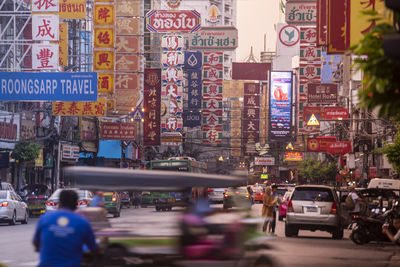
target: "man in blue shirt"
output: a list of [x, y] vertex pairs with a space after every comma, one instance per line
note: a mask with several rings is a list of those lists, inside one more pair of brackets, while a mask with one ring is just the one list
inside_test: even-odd
[[59, 210], [54, 212], [50, 212], [43, 215], [39, 220], [33, 241], [36, 251], [40, 251], [40, 262], [39, 267], [50, 267], [54, 266], [61, 267], [80, 267], [83, 254], [82, 248], [85, 243], [90, 251], [95, 251], [97, 247], [92, 229], [88, 221], [73, 211], [77, 208], [78, 196], [76, 192], [72, 190], [63, 190], [60, 194]]
[[90, 206], [95, 207], [103, 207], [103, 208], [105, 207], [105, 203], [103, 191], [102, 193], [100, 190], [92, 200], [90, 204]]

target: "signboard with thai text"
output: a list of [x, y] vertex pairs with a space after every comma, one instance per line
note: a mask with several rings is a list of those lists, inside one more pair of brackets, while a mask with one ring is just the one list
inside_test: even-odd
[[86, 19], [86, 0], [59, 0], [59, 18], [62, 19]]
[[285, 152], [284, 157], [284, 161], [294, 161], [296, 162], [303, 161], [303, 152]]
[[136, 138], [136, 128], [135, 123], [121, 123], [105, 122], [101, 122], [100, 127], [101, 125], [101, 139], [106, 140], [135, 140]]
[[313, 138], [308, 138], [307, 141], [307, 151], [310, 152], [327, 152], [329, 147], [331, 143], [336, 142], [336, 137], [334, 136], [323, 136], [319, 137]]
[[352, 151], [352, 146], [351, 141], [336, 141], [338, 142], [333, 142], [329, 144], [327, 151], [328, 154], [342, 154], [351, 153]]
[[238, 30], [234, 27], [202, 27], [199, 31], [189, 36], [189, 48], [193, 50], [216, 50], [220, 51], [227, 50], [235, 50], [238, 46]]
[[200, 29], [201, 22], [201, 18], [200, 13], [194, 10], [150, 10], [146, 15], [146, 28], [151, 32], [165, 33], [166, 32], [172, 32], [189, 33], [194, 32]]
[[304, 1], [300, 2], [294, 1], [288, 1], [285, 6], [285, 19], [287, 24], [304, 25], [314, 24], [316, 23], [317, 11], [316, 1]]
[[257, 166], [271, 166], [275, 165], [275, 158], [273, 157], [255, 157], [254, 160], [254, 164]]
[[85, 73], [63, 72], [32, 73], [28, 72], [0, 72], [0, 100], [3, 101], [83, 101], [97, 101], [97, 73]]

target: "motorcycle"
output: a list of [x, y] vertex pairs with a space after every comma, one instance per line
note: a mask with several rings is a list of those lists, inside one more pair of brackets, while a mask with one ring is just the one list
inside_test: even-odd
[[395, 214], [399, 214], [399, 202], [397, 201], [390, 210], [386, 211], [382, 214], [374, 214], [371, 216], [354, 216], [353, 221], [351, 226], [352, 232], [349, 238], [356, 244], [361, 245], [366, 244], [372, 241], [383, 242], [391, 242], [387, 235], [382, 232], [382, 226], [388, 223], [390, 232], [396, 232], [392, 224], [392, 220]]
[[122, 192], [120, 193], [121, 205], [123, 207], [130, 208], [131, 203], [131, 199], [129, 193], [127, 192]]

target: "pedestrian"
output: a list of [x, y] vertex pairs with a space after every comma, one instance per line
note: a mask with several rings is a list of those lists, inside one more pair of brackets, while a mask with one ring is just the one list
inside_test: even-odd
[[40, 262], [38, 267], [52, 267], [61, 266], [76, 267], [81, 266], [81, 262], [83, 255], [83, 246], [86, 245], [91, 252], [97, 252], [97, 246], [94, 234], [88, 221], [83, 217], [75, 213], [78, 202], [78, 196], [76, 192], [72, 190], [63, 190], [60, 194], [59, 208], [57, 211], [46, 213], [40, 218], [34, 236], [33, 241], [36, 251], [40, 251]]
[[91, 200], [90, 206], [95, 207], [103, 207], [103, 208], [105, 207], [105, 203], [104, 196], [103, 192], [100, 191], [96, 193], [95, 197], [93, 197], [92, 202]]
[[[346, 206], [349, 207], [350, 207], [349, 212], [350, 215], [359, 215], [360, 213], [360, 203], [365, 201], [357, 194], [354, 184], [352, 187], [351, 185], [351, 191], [347, 197], [346, 198]], [[350, 202], [353, 201], [353, 203]]]
[[272, 190], [272, 194], [271, 192], [273, 199], [274, 197], [275, 204], [273, 208], [273, 217], [271, 223], [272, 227], [271, 225], [272, 233], [274, 233], [275, 235], [276, 220], [277, 205], [279, 202], [280, 201], [279, 196], [277, 193], [277, 188], [279, 187], [275, 184], [271, 186]]
[[400, 245], [400, 218], [398, 214], [396, 214], [396, 215], [393, 219], [392, 224], [396, 233], [394, 234], [390, 231], [389, 226], [389, 224], [385, 223], [382, 227], [382, 232], [387, 235], [388, 238], [394, 243], [398, 245]]
[[262, 217], [265, 219], [263, 227], [263, 232], [266, 232], [268, 228], [268, 233], [271, 233], [272, 229], [272, 223], [274, 206], [276, 205], [276, 199], [274, 199], [271, 193], [272, 190], [271, 187], [267, 187], [266, 186], [265, 191], [263, 198]]
[[139, 208], [141, 204], [141, 192], [137, 191], [135, 191], [133, 195], [133, 202], [134, 208]]

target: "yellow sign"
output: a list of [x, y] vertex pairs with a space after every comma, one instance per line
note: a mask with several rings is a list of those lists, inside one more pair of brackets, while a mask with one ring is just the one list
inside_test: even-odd
[[111, 111], [114, 110], [115, 106], [114, 107], [115, 103], [114, 105], [114, 100], [110, 99], [109, 98], [106, 102], [107, 111]]
[[361, 14], [361, 12], [370, 11], [376, 11], [385, 19], [378, 22], [379, 23], [386, 22], [392, 25], [393, 21], [393, 13], [385, 7], [385, 2], [381, 0], [380, 1], [372, 0], [374, 1], [369, 1], [351, 0], [350, 17], [350, 46], [358, 44], [363, 37], [363, 35], [370, 31], [370, 30], [376, 23], [370, 21], [370, 16]]
[[313, 113], [307, 123], [307, 126], [319, 126], [320, 124], [315, 115]]
[[262, 179], [268, 179], [268, 174], [261, 174], [260, 177]]
[[94, 59], [93, 66], [95, 71], [114, 71], [114, 51], [108, 50], [94, 50]]
[[114, 25], [115, 23], [115, 6], [111, 4], [94, 4], [94, 17], [93, 19], [94, 25]]
[[86, 19], [86, 0], [59, 0], [59, 12], [58, 14], [60, 19]]
[[286, 147], [286, 150], [294, 150], [293, 144], [290, 142], [289, 143]]
[[68, 66], [68, 23], [60, 23], [59, 26], [59, 65], [62, 66]]
[[97, 102], [53, 102], [53, 115], [70, 116], [105, 116], [106, 102], [104, 98], [100, 98]]
[[39, 149], [39, 153], [37, 158], [35, 160], [35, 167], [43, 167], [43, 149]]
[[113, 27], [94, 27], [94, 47], [97, 48], [114, 48], [115, 44], [115, 28]]
[[114, 91], [114, 73], [98, 73], [98, 93], [113, 93]]

